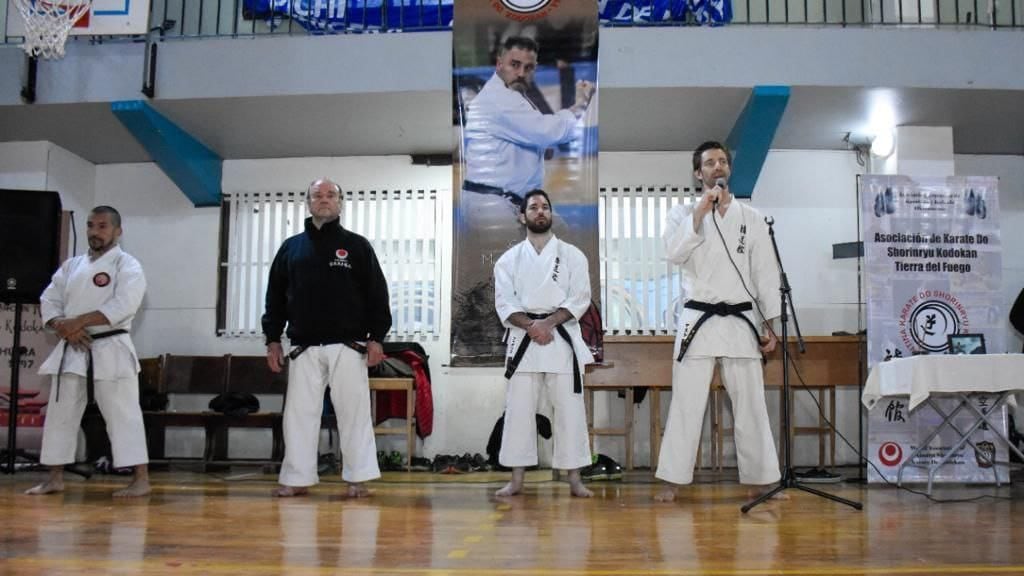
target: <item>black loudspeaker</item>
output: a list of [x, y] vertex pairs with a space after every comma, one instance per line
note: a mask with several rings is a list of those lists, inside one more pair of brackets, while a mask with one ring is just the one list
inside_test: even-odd
[[59, 265], [59, 244], [62, 207], [58, 192], [0, 189], [0, 302], [29, 304], [38, 303], [41, 294], [48, 285], [54, 272]]

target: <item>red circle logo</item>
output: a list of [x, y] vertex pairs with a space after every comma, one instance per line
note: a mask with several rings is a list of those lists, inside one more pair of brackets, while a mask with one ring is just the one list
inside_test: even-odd
[[340, 259], [347, 259], [348, 254], [349, 254], [347, 250], [343, 249], [339, 249], [337, 250], [336, 251], [336, 257]]
[[108, 285], [111, 280], [110, 276], [106, 273], [101, 272], [93, 276], [93, 283], [98, 287], [104, 287]]
[[903, 458], [903, 452], [901, 447], [898, 443], [892, 442], [886, 442], [879, 447], [878, 454], [879, 460], [883, 465], [892, 467], [900, 463]]

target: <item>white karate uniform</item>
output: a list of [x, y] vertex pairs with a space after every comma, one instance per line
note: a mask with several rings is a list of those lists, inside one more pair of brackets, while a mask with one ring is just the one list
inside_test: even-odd
[[[719, 362], [723, 383], [732, 401], [740, 483], [763, 485], [780, 480], [779, 464], [766, 407], [759, 342], [746, 322], [734, 316], [712, 316], [698, 330], [681, 362], [674, 362], [681, 342], [704, 312], [684, 308], [679, 319], [673, 355], [673, 394], [660, 455], [656, 477], [678, 485], [691, 483], [715, 361]], [[683, 293], [688, 299], [702, 302], [738, 304], [753, 300], [753, 310], [744, 313], [761, 332], [763, 320], [776, 318], [780, 313], [779, 275], [766, 225], [760, 212], [734, 199], [723, 217], [714, 212], [706, 215], [699, 230], [693, 228], [693, 207], [678, 205], [669, 212], [663, 240], [667, 259], [682, 266], [681, 278]], [[713, 214], [722, 233], [721, 238], [712, 219]]]
[[[131, 323], [143, 299], [147, 283], [142, 268], [136, 259], [115, 246], [95, 261], [84, 255], [69, 259], [58, 269], [41, 297], [41, 314], [44, 324], [57, 317], [71, 317], [99, 310], [111, 324], [86, 328], [92, 334], [118, 329], [131, 330]], [[92, 341], [92, 350], [95, 400], [105, 419], [115, 467], [127, 467], [148, 463], [148, 457], [142, 413], [139, 403], [138, 360], [130, 335], [126, 333]], [[40, 368], [40, 374], [54, 375], [47, 407], [40, 462], [53, 466], [73, 463], [79, 427], [87, 402], [86, 380], [89, 354], [60, 341]]]
[[466, 180], [487, 185], [522, 196], [531, 190], [543, 187], [544, 171], [544, 153], [547, 148], [572, 141], [579, 134], [577, 117], [569, 110], [561, 110], [553, 114], [543, 114], [522, 94], [505, 86], [501, 78], [495, 73], [467, 106], [464, 139], [465, 144]]
[[507, 357], [512, 358], [527, 332], [509, 323], [509, 317], [515, 313], [550, 314], [563, 307], [574, 317], [563, 324], [572, 341], [572, 347], [555, 331], [551, 342], [544, 346], [532, 341], [507, 387], [505, 420], [499, 462], [507, 467], [526, 467], [538, 464], [535, 417], [541, 387], [545, 388], [553, 410], [553, 429], [554, 445], [552, 467], [569, 470], [591, 465], [591, 460], [583, 394], [573, 393], [573, 351], [581, 379], [587, 364], [593, 363], [594, 359], [583, 339], [578, 320], [590, 306], [590, 289], [587, 258], [579, 249], [552, 236], [540, 253], [526, 240], [509, 249], [495, 264], [495, 306], [497, 314], [508, 330]]
[[330, 398], [335, 410], [342, 458], [342, 479], [348, 482], [357, 483], [379, 478], [380, 473], [376, 456], [376, 447], [371, 415], [369, 383], [365, 356], [342, 343], [322, 346], [310, 346], [289, 364], [289, 382], [283, 417], [285, 453], [279, 477], [279, 484], [296, 487], [308, 487], [320, 482], [317, 471], [319, 438], [325, 388], [330, 384]]

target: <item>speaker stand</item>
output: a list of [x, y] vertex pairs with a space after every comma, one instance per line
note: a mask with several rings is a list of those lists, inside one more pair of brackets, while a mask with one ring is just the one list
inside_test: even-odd
[[22, 303], [14, 303], [14, 322], [10, 366], [10, 394], [7, 445], [0, 467], [7, 474], [15, 473], [18, 456], [29, 461], [36, 466], [39, 462], [25, 453], [17, 451], [17, 430], [19, 387], [20, 364], [21, 356], [26, 351], [21, 345]]

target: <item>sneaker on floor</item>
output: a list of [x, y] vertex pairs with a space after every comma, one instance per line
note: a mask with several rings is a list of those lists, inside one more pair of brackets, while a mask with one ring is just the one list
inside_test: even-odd
[[410, 466], [410, 470], [415, 471], [431, 471], [432, 467], [432, 463], [430, 459], [421, 457], [413, 457]]
[[796, 480], [803, 483], [837, 483], [842, 481], [842, 476], [831, 472], [823, 468], [815, 468], [802, 472], [796, 472], [795, 475]]
[[599, 454], [597, 457], [597, 463], [603, 465], [605, 469], [605, 477], [609, 480], [622, 480], [622, 469], [621, 465], [611, 458], [603, 454]]

